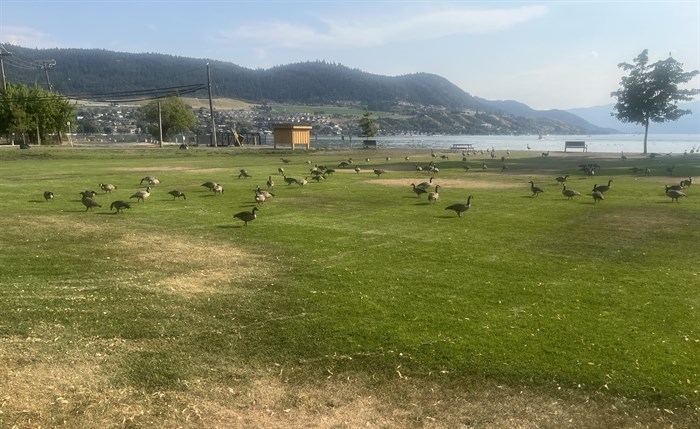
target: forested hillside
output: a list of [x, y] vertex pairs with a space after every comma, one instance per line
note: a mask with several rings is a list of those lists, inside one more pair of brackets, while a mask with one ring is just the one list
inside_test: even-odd
[[214, 98], [231, 98], [258, 104], [289, 104], [354, 106], [377, 111], [400, 113], [405, 116], [404, 124], [393, 124], [392, 129], [409, 129], [421, 132], [438, 132], [455, 134], [514, 133], [556, 133], [561, 134], [598, 133], [607, 131], [565, 111], [537, 111], [517, 102], [493, 102], [470, 95], [444, 78], [433, 74], [419, 73], [394, 77], [375, 75], [341, 65], [320, 61], [283, 65], [267, 69], [252, 70], [228, 62], [172, 56], [154, 53], [134, 54], [94, 49], [33, 49], [4, 45], [13, 54], [4, 58], [7, 82], [51, 86], [53, 90], [72, 98], [115, 101], [154, 98], [168, 91], [200, 97], [207, 97], [207, 85], [210, 81]]

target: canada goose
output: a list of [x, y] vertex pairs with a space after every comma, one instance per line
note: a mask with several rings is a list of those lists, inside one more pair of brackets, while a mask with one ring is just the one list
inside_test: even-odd
[[594, 191], [592, 194], [593, 199], [595, 204], [599, 201], [605, 200], [602, 192], [598, 191]]
[[533, 181], [531, 181], [527, 182], [531, 184], [531, 191], [534, 197], [540, 195], [538, 194], [544, 192], [542, 188], [535, 186]]
[[435, 191], [428, 194], [428, 201], [431, 202], [437, 202], [439, 198], [439, 193], [440, 185], [436, 185], [435, 187]]
[[308, 177], [303, 178], [305, 179], [297, 180], [297, 183], [300, 185], [298, 186], [303, 186], [307, 184], [308, 182]]
[[593, 188], [593, 191], [598, 191], [602, 193], [606, 192], [611, 189], [611, 184], [613, 181], [614, 180], [610, 179], [607, 185], [599, 185], [595, 184]]
[[419, 196], [424, 193], [426, 193], [428, 192], [426, 188], [421, 187], [417, 186], [413, 183], [411, 183], [412, 188], [414, 192], [418, 196]]
[[416, 171], [420, 172], [424, 169], [419, 165], [416, 165], [415, 167]]
[[256, 193], [255, 196], [255, 200], [257, 204], [261, 204], [262, 203], [267, 199], [265, 195], [261, 193]]
[[150, 195], [151, 187], [149, 186], [145, 189], [147, 190], [142, 190], [138, 191], [129, 197], [130, 198], [136, 198], [138, 203], [138, 201], [144, 202], [145, 198], [148, 198]]
[[286, 164], [290, 163], [290, 160], [285, 158], [281, 158], [281, 161]]
[[122, 212], [124, 209], [128, 209], [132, 207], [131, 206], [129, 202], [124, 201], [120, 200], [116, 200], [111, 203], [110, 207], [110, 211], [115, 210], [116, 210], [115, 214], [116, 213]]
[[212, 190], [217, 184], [216, 182], [208, 181], [204, 183], [201, 186], [208, 188], [210, 190]]
[[274, 194], [272, 193], [258, 188], [255, 191], [256, 194], [260, 194], [264, 196], [265, 198], [269, 198], [274, 197]]
[[140, 182], [140, 186], [144, 181], [148, 183], [150, 185], [155, 185], [160, 183], [159, 179], [153, 176], [147, 176], [143, 178], [142, 178]]
[[299, 183], [297, 179], [291, 177], [283, 176], [285, 182], [289, 185], [293, 183], [297, 184]]
[[115, 186], [111, 184], [100, 183], [99, 186], [101, 189], [107, 193], [111, 193], [113, 190], [117, 189], [116, 186]]
[[549, 151], [545, 152], [542, 152], [541, 155], [543, 157], [548, 157], [549, 155]]
[[685, 179], [680, 182], [681, 186], [685, 187], [686, 188], [690, 187], [692, 184], [692, 177], [687, 178], [689, 179]]
[[669, 189], [666, 193], [667, 196], [671, 198], [672, 202], [675, 200], [677, 203], [679, 198], [688, 196], [683, 192], [679, 190], [678, 190]]
[[350, 163], [346, 161], [343, 161], [339, 163], [337, 167], [340, 168], [344, 168], [350, 165]]
[[566, 176], [560, 176], [555, 179], [558, 183], [565, 183], [569, 175], [564, 175]]
[[45, 200], [47, 201], [51, 201], [54, 199], [54, 195], [53, 192], [49, 191], [44, 191], [43, 195]]
[[250, 178], [251, 176], [245, 169], [241, 169], [238, 178]]
[[97, 194], [95, 191], [91, 190], [87, 190], [79, 192], [83, 197], [84, 198], [92, 198]]
[[682, 188], [683, 187], [679, 184], [680, 185], [665, 185], [665, 192], [667, 192], [670, 190], [681, 190]]
[[373, 172], [375, 174], [379, 177], [382, 174], [386, 172], [384, 169], [374, 169]]
[[223, 194], [224, 192], [223, 186], [219, 184], [217, 184], [210, 190], [216, 194]]
[[101, 208], [101, 205], [91, 197], [83, 197], [81, 200], [82, 204], [86, 207], [86, 211], [90, 210], [95, 207], [97, 207]]
[[271, 177], [272, 176], [269, 176], [267, 181], [266, 184], [269, 190], [270, 189], [274, 187], [274, 182]]
[[563, 184], [562, 194], [567, 197], [567, 199], [571, 200], [574, 196], [579, 196], [582, 194], [579, 192], [571, 189], [567, 189], [565, 184], [564, 186]]
[[234, 214], [234, 217], [244, 221], [244, 226], [247, 226], [247, 223], [255, 219], [256, 219], [256, 211], [259, 209], [256, 207], [254, 207], [251, 212], [245, 211]]
[[361, 168], [358, 166], [356, 166], [354, 170], [355, 170], [356, 173], [360, 173], [361, 172]]
[[185, 201], [186, 199], [186, 197], [184, 193], [178, 190], [172, 190], [168, 192], [168, 193], [173, 196], [173, 199], [179, 199], [181, 196]]
[[278, 174], [283, 175], [284, 175], [285, 171], [284, 172], [284, 168], [280, 167], [278, 169]]
[[466, 203], [459, 203], [453, 204], [445, 208], [445, 210], [451, 210], [457, 213], [459, 218], [460, 216], [461, 218], [461, 213], [465, 212], [470, 209], [473, 196], [470, 195], [468, 198]]
[[432, 187], [432, 184], [434, 177], [431, 176], [428, 182], [422, 182], [414, 186], [421, 188], [426, 189], [426, 190]]

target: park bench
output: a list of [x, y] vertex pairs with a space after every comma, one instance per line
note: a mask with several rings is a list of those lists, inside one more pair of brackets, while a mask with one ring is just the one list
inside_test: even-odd
[[467, 143], [454, 143], [456, 144], [452, 144], [451, 149], [452, 152], [457, 152], [462, 151], [473, 152], [474, 150], [473, 144]]
[[377, 147], [377, 141], [375, 140], [363, 140], [363, 148], [366, 149], [372, 148], [376, 149]]
[[585, 141], [579, 140], [573, 140], [571, 141], [565, 141], [565, 151], [566, 153], [568, 149], [582, 149], [583, 153], [587, 151], [587, 146]]

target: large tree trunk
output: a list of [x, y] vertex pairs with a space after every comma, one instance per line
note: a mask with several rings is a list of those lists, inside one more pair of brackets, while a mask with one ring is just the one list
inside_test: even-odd
[[643, 154], [647, 154], [647, 144], [649, 125], [649, 119], [647, 119], [646, 118], [644, 126], [645, 125], [644, 144], [644, 149]]

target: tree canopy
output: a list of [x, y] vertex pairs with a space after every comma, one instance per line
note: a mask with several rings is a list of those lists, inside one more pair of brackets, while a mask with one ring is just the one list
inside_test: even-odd
[[617, 66], [630, 74], [621, 78], [620, 88], [610, 94], [617, 99], [613, 115], [622, 122], [641, 124], [645, 127], [644, 144], [644, 153], [647, 153], [647, 141], [650, 122], [662, 123], [668, 121], [674, 121], [692, 112], [678, 108], [678, 101], [690, 101], [700, 92], [698, 88], [688, 89], [681, 88], [681, 85], [687, 83], [700, 72], [696, 70], [685, 72], [682, 64], [670, 56], [666, 59], [649, 64], [648, 50], [644, 50], [634, 60], [633, 64], [623, 62]]
[[377, 135], [378, 131], [378, 126], [375, 119], [370, 111], [366, 110], [362, 117], [359, 121], [359, 125], [361, 132], [361, 136], [366, 137], [372, 137]]
[[174, 96], [161, 100], [153, 101], [141, 107], [140, 112], [147, 125], [148, 132], [153, 136], [159, 136], [162, 128], [163, 137], [167, 139], [180, 132], [188, 132], [196, 123], [196, 117], [192, 109], [179, 98]]
[[7, 89], [0, 91], [0, 133], [20, 134], [25, 144], [27, 136], [34, 142], [46, 141], [47, 134], [57, 134], [60, 142], [62, 132], [67, 130], [68, 122], [72, 121], [75, 115], [74, 106], [60, 94], [48, 91], [36, 85], [32, 87], [20, 84], [18, 85], [8, 84]]

